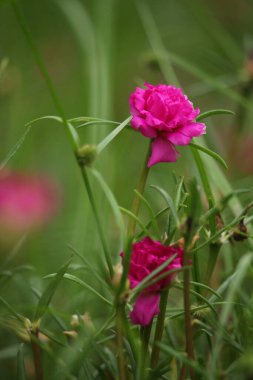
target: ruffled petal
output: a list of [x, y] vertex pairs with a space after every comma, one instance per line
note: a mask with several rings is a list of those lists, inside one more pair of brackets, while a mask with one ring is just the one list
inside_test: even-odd
[[177, 152], [175, 148], [171, 142], [163, 138], [160, 137], [155, 139], [152, 143], [152, 153], [148, 163], [148, 167], [150, 167], [155, 164], [161, 162], [176, 162], [178, 157], [179, 156], [180, 156], [179, 152]]
[[147, 326], [152, 320], [154, 316], [158, 315], [159, 311], [160, 294], [158, 293], [146, 293], [144, 292], [140, 294], [135, 303], [133, 311], [130, 314], [131, 322], [134, 324], [142, 325], [143, 326]]
[[173, 144], [178, 145], [187, 145], [191, 142], [192, 138], [193, 137], [191, 137], [179, 132], [175, 132], [171, 133], [167, 133], [166, 136], [169, 141]]
[[[156, 129], [148, 125], [146, 121], [143, 117], [135, 116], [134, 116], [131, 121], [131, 123], [132, 127], [136, 130], [140, 130], [143, 135], [150, 138], [154, 138], [157, 136], [157, 132]], [[145, 115], [144, 116], [145, 118]]]
[[191, 138], [200, 136], [206, 133], [206, 128], [205, 124], [201, 123], [196, 123], [192, 122], [192, 123], [186, 125], [180, 128], [179, 132], [187, 136], [191, 137]]

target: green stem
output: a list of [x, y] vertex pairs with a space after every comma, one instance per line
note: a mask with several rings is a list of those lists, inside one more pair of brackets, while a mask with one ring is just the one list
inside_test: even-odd
[[94, 197], [91, 188], [89, 180], [87, 173], [86, 168], [82, 166], [81, 169], [82, 175], [86, 188], [88, 196], [93, 212], [97, 226], [101, 243], [102, 245], [105, 257], [108, 267], [111, 279], [113, 276], [113, 269], [110, 252], [109, 252], [104, 234], [100, 221]]
[[[191, 150], [196, 164], [200, 175], [204, 190], [208, 201], [209, 207], [209, 209], [213, 208], [215, 203], [214, 197], [211, 188], [207, 174], [204, 166], [203, 161], [199, 153], [195, 148], [191, 147]], [[216, 229], [215, 214], [212, 214], [209, 219], [211, 234], [211, 235], [215, 235]]]
[[[125, 313], [125, 296], [124, 298], [125, 287], [129, 270], [131, 254], [132, 245], [132, 241], [135, 230], [136, 224], [135, 220], [131, 219], [129, 222], [128, 229], [127, 238], [124, 251], [125, 255], [124, 258], [124, 262], [123, 271], [120, 284], [117, 292], [115, 301], [117, 313], [117, 346], [119, 355], [118, 356], [118, 365], [120, 380], [124, 380], [128, 378], [128, 374], [124, 355], [123, 346], [123, 327], [126, 320]], [[150, 152], [150, 147], [149, 147], [147, 155], [141, 175], [139, 181], [137, 189], [140, 194], [143, 194], [149, 171], [147, 164], [149, 158]], [[133, 202], [131, 211], [136, 215], [138, 215], [141, 199], [136, 193]]]
[[[18, 23], [20, 27], [23, 32], [36, 62], [43, 76], [50, 94], [57, 110], [62, 119], [64, 125], [70, 142], [74, 153], [77, 159], [76, 154], [80, 145], [79, 137], [75, 129], [68, 121], [66, 117], [62, 106], [59, 98], [58, 97], [46, 67], [33, 39], [33, 37], [20, 10], [16, 0], [12, 0], [12, 6]], [[96, 222], [107, 263], [111, 277], [113, 275], [113, 271], [110, 254], [107, 248], [106, 242], [100, 222], [97, 210], [94, 199], [86, 172], [85, 168], [81, 168], [82, 174], [94, 215]]]
[[159, 345], [157, 344], [161, 342], [161, 341], [164, 328], [165, 319], [168, 294], [169, 290], [164, 290], [161, 295], [160, 305], [160, 311], [158, 315], [155, 333], [154, 342], [151, 358], [151, 368], [155, 368], [157, 364], [159, 359], [160, 349]]
[[142, 331], [142, 340], [143, 358], [143, 363], [145, 367], [145, 365], [146, 359], [148, 351], [149, 343], [150, 336], [152, 328], [153, 321], [153, 319], [149, 325], [144, 327]]
[[[44, 379], [42, 362], [41, 353], [41, 349], [37, 343], [39, 331], [37, 330], [33, 332], [32, 331], [31, 343], [31, 347], [32, 347], [34, 363], [36, 378], [36, 380], [42, 380]], [[33, 338], [34, 335], [34, 340]]]
[[[191, 320], [191, 315], [190, 294], [190, 268], [184, 270], [184, 311], [185, 311], [184, 315], [185, 319], [185, 329], [186, 345], [186, 349], [187, 355], [189, 359], [194, 360], [195, 356], [194, 354], [193, 339]], [[184, 266], [188, 266], [187, 265], [189, 261], [189, 257], [190, 255], [186, 248], [184, 255]], [[194, 380], [195, 376], [195, 373], [192, 367], [190, 369], [190, 374], [191, 380]], [[182, 372], [186, 373], [185, 369], [184, 367], [184, 371], [182, 368]], [[185, 375], [183, 377], [181, 373], [181, 378], [183, 379]]]
[[[136, 222], [132, 217], [129, 221], [127, 235], [127, 239], [125, 251], [124, 263], [123, 272], [119, 289], [119, 294], [124, 290], [127, 277], [129, 270], [131, 254], [132, 242], [133, 237], [135, 232]], [[150, 150], [151, 142], [150, 143], [144, 164], [143, 169], [140, 176], [137, 188], [137, 192], [142, 195], [144, 191], [149, 172], [149, 167], [147, 166], [150, 154]], [[136, 192], [131, 208], [131, 212], [137, 216], [139, 212], [141, 201], [141, 199]]]
[[118, 357], [117, 359], [118, 363], [118, 367], [119, 375], [118, 380], [127, 380], [128, 378], [128, 374], [126, 361], [124, 353], [124, 344], [123, 340], [124, 332], [125, 309], [125, 307], [124, 303], [117, 305], [117, 316], [116, 321], [117, 333], [116, 337], [117, 341]]
[[46, 67], [33, 39], [32, 33], [31, 32], [27, 25], [23, 15], [18, 5], [16, 0], [12, 0], [12, 7], [18, 23], [21, 29], [25, 36], [27, 42], [30, 48], [36, 62], [47, 85], [47, 87], [57, 110], [62, 119], [64, 125], [70, 142], [72, 146], [73, 151], [76, 152], [79, 146], [79, 137], [74, 127], [68, 122], [63, 109], [60, 101], [55, 90], [52, 82]]
[[209, 247], [209, 255], [206, 272], [205, 276], [204, 283], [208, 285], [212, 276], [215, 266], [217, 259], [221, 246], [221, 244], [219, 243], [211, 243]]

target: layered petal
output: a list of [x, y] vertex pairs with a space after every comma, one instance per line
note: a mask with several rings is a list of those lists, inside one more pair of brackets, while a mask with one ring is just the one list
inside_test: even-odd
[[158, 315], [159, 311], [160, 293], [148, 293], [142, 292], [138, 297], [135, 303], [133, 310], [130, 314], [131, 322], [134, 324], [138, 324], [144, 326], [148, 326], [154, 317], [154, 316]]
[[148, 167], [150, 167], [155, 164], [161, 162], [176, 162], [179, 155], [180, 155], [175, 148], [171, 142], [161, 137], [157, 137], [152, 143], [152, 153], [150, 158], [148, 162]]

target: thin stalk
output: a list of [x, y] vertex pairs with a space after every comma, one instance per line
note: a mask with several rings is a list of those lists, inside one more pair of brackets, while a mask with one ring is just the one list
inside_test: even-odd
[[116, 320], [117, 334], [116, 336], [118, 353], [118, 360], [117, 358], [118, 364], [118, 372], [119, 370], [118, 376], [118, 380], [127, 380], [128, 378], [128, 374], [125, 356], [124, 353], [124, 343], [123, 339], [124, 333], [125, 308], [125, 306], [123, 302], [122, 304], [118, 305], [117, 308], [117, 316]]
[[[125, 311], [125, 296], [124, 298], [125, 286], [129, 270], [131, 254], [132, 241], [135, 231], [136, 224], [136, 220], [132, 219], [129, 221], [127, 237], [124, 253], [125, 252], [123, 271], [119, 288], [117, 292], [115, 301], [117, 313], [117, 337], [118, 359], [118, 367], [120, 376], [119, 380], [124, 380], [128, 378], [128, 372], [124, 355], [123, 342], [123, 333], [124, 335], [123, 327], [126, 320]], [[147, 164], [149, 158], [150, 152], [150, 145], [148, 151], [144, 164], [137, 188], [139, 194], [143, 194], [147, 179], [149, 171]], [[136, 215], [138, 215], [141, 199], [136, 193], [133, 202], [131, 211]]]
[[[187, 355], [189, 359], [193, 360], [195, 359], [193, 343], [193, 338], [191, 320], [191, 315], [190, 292], [190, 268], [189, 268], [184, 271], [184, 310], [185, 326], [186, 348]], [[189, 253], [186, 248], [186, 250], [184, 254], [184, 266], [186, 266], [189, 261]], [[183, 365], [180, 379], [182, 380], [185, 379], [186, 371], [186, 370]], [[192, 367], [190, 367], [190, 374], [191, 380], [195, 380], [195, 373]]]
[[[219, 243], [211, 243], [209, 247], [209, 255], [206, 272], [205, 276], [204, 283], [208, 285], [211, 279], [215, 266], [217, 259], [221, 246], [221, 244]], [[196, 254], [195, 256], [197, 256]]]
[[108, 267], [111, 279], [113, 276], [113, 272], [114, 274], [112, 263], [111, 256], [109, 251], [107, 245], [103, 230], [101, 224], [95, 201], [91, 188], [89, 180], [87, 173], [86, 168], [82, 166], [81, 168], [82, 176], [84, 181], [88, 196], [93, 212], [97, 226], [101, 243], [103, 248], [104, 253]]
[[73, 151], [76, 152], [79, 146], [79, 137], [74, 127], [70, 124], [68, 122], [66, 117], [62, 106], [54, 87], [49, 74], [43, 60], [37, 47], [35, 43], [31, 32], [27, 25], [23, 15], [18, 5], [16, 0], [12, 0], [11, 4], [19, 26], [24, 34], [27, 42], [30, 48], [36, 62], [47, 85], [47, 87], [57, 110], [57, 111], [61, 117], [68, 136], [68, 138], [72, 146]]
[[155, 333], [154, 342], [151, 358], [151, 368], [155, 368], [157, 364], [159, 359], [160, 349], [159, 345], [158, 345], [161, 341], [164, 328], [164, 324], [165, 320], [166, 310], [168, 295], [169, 290], [168, 289], [164, 291], [163, 291], [161, 295], [160, 304], [160, 311], [158, 315]]
[[[34, 366], [35, 368], [36, 380], [42, 380], [44, 379], [42, 362], [41, 353], [41, 349], [37, 343], [36, 341], [38, 340], [38, 334], [39, 332], [37, 328], [36, 331], [32, 332], [31, 343], [31, 345], [33, 353]], [[34, 337], [36, 339], [33, 339], [33, 335]]]
[[[125, 252], [124, 265], [123, 272], [119, 289], [119, 294], [123, 291], [126, 282], [130, 264], [131, 250], [132, 241], [135, 231], [136, 225], [136, 221], [132, 217], [129, 221], [127, 233], [127, 239]], [[147, 166], [150, 154], [150, 150], [151, 142], [150, 144], [147, 153], [143, 168], [139, 180], [137, 188], [137, 192], [142, 195], [144, 191], [149, 172], [149, 167]], [[131, 209], [131, 212], [137, 216], [139, 212], [141, 202], [141, 198], [135, 193]]]
[[[208, 201], [209, 207], [211, 210], [214, 206], [215, 202], [214, 198], [209, 181], [203, 162], [199, 153], [197, 150], [191, 147], [191, 150], [196, 164], [200, 175], [204, 190]], [[210, 225], [211, 235], [214, 235], [216, 231], [216, 227], [215, 216], [213, 213], [211, 216], [210, 214], [209, 221]]]
[[[41, 72], [53, 101], [57, 110], [59, 114], [62, 119], [64, 125], [75, 156], [77, 159], [77, 152], [80, 145], [79, 137], [74, 127], [68, 121], [66, 117], [60, 100], [57, 94], [46, 67], [38, 49], [37, 48], [32, 35], [20, 10], [16, 0], [12, 0], [12, 6], [18, 23], [25, 36], [27, 42], [30, 48], [36, 62]], [[92, 192], [90, 187], [88, 178], [85, 169], [81, 168], [82, 174], [94, 215], [103, 248], [109, 270], [111, 277], [113, 274], [113, 270], [110, 255], [106, 243], [100, 221], [98, 215], [97, 210]], [[78, 164], [78, 158], [77, 161]]]
[[152, 320], [150, 324], [142, 329], [142, 339], [143, 357], [143, 363], [145, 366], [146, 358], [148, 351], [150, 336], [152, 328], [153, 320]]

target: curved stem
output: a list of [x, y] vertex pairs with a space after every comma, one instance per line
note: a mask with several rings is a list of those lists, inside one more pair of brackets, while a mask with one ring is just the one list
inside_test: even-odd
[[95, 201], [91, 188], [89, 180], [86, 169], [85, 167], [81, 167], [82, 176], [85, 184], [88, 196], [93, 212], [97, 226], [101, 243], [102, 245], [105, 257], [108, 267], [111, 279], [113, 276], [113, 269], [111, 257], [107, 245], [103, 230], [101, 224], [100, 220]]
[[158, 315], [155, 334], [154, 341], [154, 343], [151, 358], [151, 368], [154, 368], [157, 364], [159, 359], [160, 349], [159, 345], [156, 343], [160, 343], [161, 341], [164, 328], [164, 324], [165, 320], [166, 310], [168, 295], [169, 290], [166, 290], [162, 292], [160, 302], [160, 311]]

